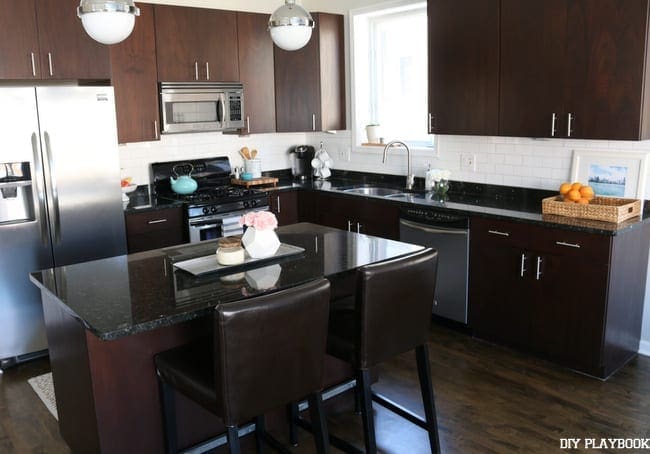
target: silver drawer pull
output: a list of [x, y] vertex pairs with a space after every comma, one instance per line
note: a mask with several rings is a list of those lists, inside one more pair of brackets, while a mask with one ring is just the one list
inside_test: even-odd
[[526, 260], [526, 256], [523, 252], [521, 255], [520, 268], [520, 277], [524, 277], [526, 271], [527, 271], [525, 267]]
[[503, 232], [495, 230], [488, 230], [488, 233], [495, 235], [506, 237], [509, 237], [510, 234], [506, 232]]
[[561, 246], [569, 247], [574, 248], [581, 248], [580, 244], [570, 243], [565, 242], [561, 241], [556, 241], [556, 245]]
[[154, 220], [148, 221], [148, 223], [149, 225], [163, 223], [169, 221], [166, 219], [156, 219], [158, 220]]
[[540, 280], [540, 279], [542, 275], [541, 267], [542, 263], [542, 258], [537, 256], [536, 278], [536, 280]]

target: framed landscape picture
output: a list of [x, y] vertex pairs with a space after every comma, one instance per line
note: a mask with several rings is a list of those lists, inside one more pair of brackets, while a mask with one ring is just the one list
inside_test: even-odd
[[647, 169], [647, 153], [641, 153], [612, 150], [603, 151], [595, 150], [573, 150], [571, 181], [587, 184], [593, 188], [596, 195], [626, 198], [644, 198], [645, 184]]

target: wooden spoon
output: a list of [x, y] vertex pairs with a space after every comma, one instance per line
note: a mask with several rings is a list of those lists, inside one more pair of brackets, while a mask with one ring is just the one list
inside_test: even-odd
[[240, 151], [240, 153], [245, 160], [247, 160], [251, 159], [250, 153], [248, 147], [243, 147]]
[[259, 152], [255, 149], [254, 148], [251, 152], [250, 157], [251, 155], [251, 159], [255, 159], [258, 153]]

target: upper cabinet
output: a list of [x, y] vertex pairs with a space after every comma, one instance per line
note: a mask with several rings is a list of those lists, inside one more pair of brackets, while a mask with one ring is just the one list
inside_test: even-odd
[[159, 140], [159, 100], [157, 86], [156, 52], [155, 41], [153, 6], [145, 4], [138, 3], [141, 13], [137, 20], [132, 34], [124, 41], [110, 47], [111, 79], [115, 92], [118, 135], [119, 143]]
[[312, 13], [316, 24], [311, 39], [305, 47], [297, 51], [286, 51], [274, 46], [276, 118], [278, 132], [293, 132], [335, 130], [341, 130], [346, 128], [345, 107], [344, 51], [343, 16], [324, 13]]
[[428, 0], [429, 65], [429, 133], [462, 134], [496, 135], [498, 131], [499, 42], [499, 0]]
[[213, 81], [228, 82], [239, 81], [237, 30], [237, 13], [233, 11], [224, 11], [209, 9], [155, 5], [155, 19], [158, 77], [160, 81]]
[[[486, 128], [480, 120], [498, 119], [498, 135], [508, 136], [638, 140], [650, 138], [650, 101], [644, 78], [648, 61], [648, 0], [554, 0], [536, 1], [504, 0], [478, 1], [462, 0], [473, 7], [450, 9], [451, 0], [433, 0], [429, 2], [430, 48], [430, 97], [433, 132], [453, 134], [494, 134], [493, 124]], [[493, 104], [484, 100], [492, 98], [484, 92], [489, 89], [498, 100], [497, 115]], [[485, 62], [498, 61], [498, 83], [494, 84], [495, 68]], [[500, 24], [496, 40], [494, 32], [495, 14]], [[463, 51], [463, 43], [466, 39], [475, 46]], [[485, 30], [486, 24], [491, 24], [491, 34]], [[445, 118], [456, 119], [449, 123], [443, 123]], [[475, 15], [485, 21], [476, 23]], [[452, 35], [451, 30], [464, 32]]]
[[267, 28], [269, 15], [265, 14], [238, 12], [237, 17], [240, 80], [244, 87], [245, 95], [245, 126], [243, 134], [276, 132], [274, 63], [273, 50], [274, 46]]
[[75, 11], [79, 4], [78, 0], [22, 0], [18, 2], [9, 0], [0, 0], [0, 7], [4, 12], [0, 18], [0, 77], [6, 79], [110, 79], [110, 69], [108, 48], [94, 41], [86, 34]]

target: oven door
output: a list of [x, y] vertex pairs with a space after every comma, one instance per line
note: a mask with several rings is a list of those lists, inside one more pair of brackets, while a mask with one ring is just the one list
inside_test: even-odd
[[[237, 235], [243, 233], [243, 227], [239, 225], [240, 216], [252, 210], [241, 210], [217, 215], [213, 215], [190, 219], [188, 221], [189, 239], [191, 243], [219, 238], [225, 236]], [[269, 206], [264, 207], [256, 207], [255, 211], [269, 211]]]
[[226, 126], [226, 97], [224, 92], [213, 92], [171, 93], [163, 91], [161, 95], [161, 101], [163, 133], [171, 133], [213, 131], [223, 130]]

